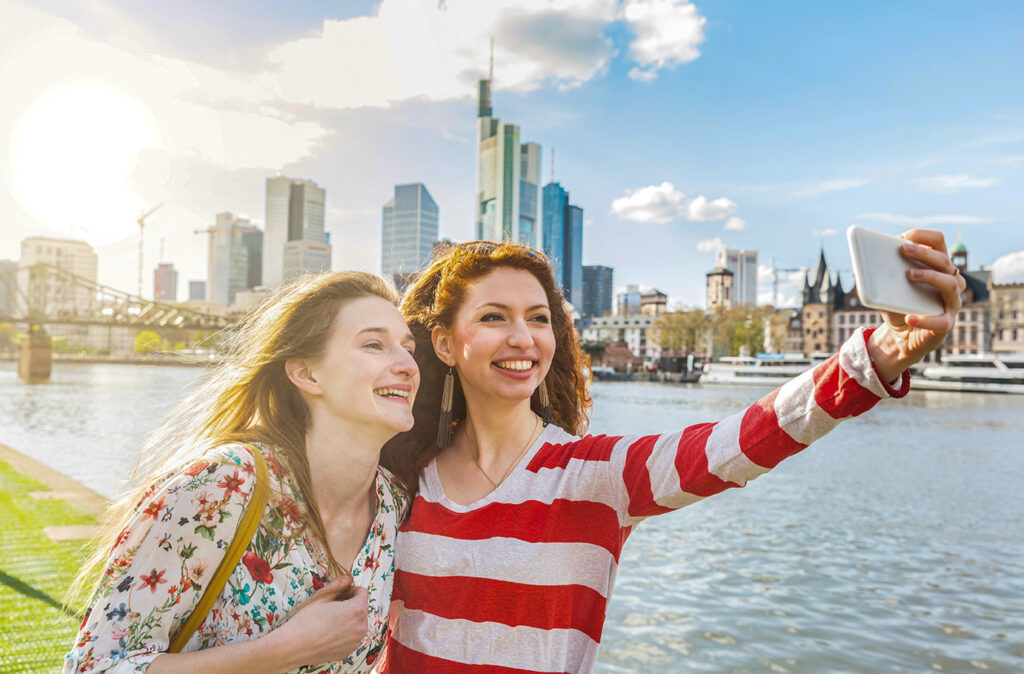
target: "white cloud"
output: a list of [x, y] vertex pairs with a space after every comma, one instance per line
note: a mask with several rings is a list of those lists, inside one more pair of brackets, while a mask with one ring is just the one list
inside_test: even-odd
[[864, 185], [871, 181], [866, 178], [841, 178], [809, 184], [792, 192], [794, 197], [804, 197], [817, 196], [828, 192], [843, 191], [856, 188]]
[[990, 268], [992, 275], [993, 282], [1001, 284], [1016, 283], [1024, 283], [1024, 250], [1022, 250], [1002, 256], [993, 262]]
[[666, 181], [656, 186], [649, 186], [633, 190], [627, 190], [626, 196], [615, 199], [611, 205], [611, 211], [621, 218], [637, 222], [643, 222], [666, 223], [683, 217], [686, 213], [685, 200], [685, 195], [677, 190], [672, 183]]
[[974, 149], [996, 145], [1008, 144], [1018, 142], [1024, 139], [1024, 133], [1016, 132], [1002, 134], [996, 134], [979, 138], [966, 144], [965, 148]]
[[813, 236], [834, 236], [838, 234], [838, 230], [831, 228], [827, 228], [822, 230], [814, 230], [812, 233]]
[[659, 69], [693, 61], [700, 56], [699, 47], [705, 39], [704, 26], [707, 21], [688, 0], [628, 0], [622, 11], [622, 16], [635, 36], [628, 51], [639, 67], [630, 71], [629, 75], [633, 80], [650, 81]]
[[720, 220], [734, 213], [736, 209], [736, 204], [727, 198], [720, 198], [709, 202], [703, 195], [701, 195], [692, 200], [688, 206], [687, 211], [687, 216], [690, 221], [705, 221]]
[[984, 178], [972, 176], [965, 174], [956, 174], [954, 175], [938, 175], [913, 179], [913, 183], [923, 190], [936, 193], [951, 194], [967, 188], [981, 188], [999, 185], [1002, 181], [998, 178]]
[[717, 252], [717, 251], [725, 248], [725, 245], [721, 238], [716, 237], [713, 239], [705, 239], [699, 241], [696, 247], [698, 251], [705, 252]]
[[657, 73], [654, 71], [647, 71], [634, 67], [628, 72], [628, 76], [635, 81], [646, 83], [654, 81], [657, 77]]
[[992, 163], [1005, 166], [1016, 167], [1021, 166], [1024, 162], [1024, 155], [1012, 155], [991, 159]]
[[725, 230], [731, 230], [740, 231], [746, 229], [746, 221], [741, 218], [737, 216], [733, 216], [728, 219], [725, 224], [724, 227]]
[[856, 217], [866, 220], [871, 220], [899, 226], [914, 227], [927, 227], [939, 225], [978, 225], [991, 222], [991, 218], [983, 218], [974, 216], [951, 214], [926, 215], [922, 216], [884, 212], [867, 212]]

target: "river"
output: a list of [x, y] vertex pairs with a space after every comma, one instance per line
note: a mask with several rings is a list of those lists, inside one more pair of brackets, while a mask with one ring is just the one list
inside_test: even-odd
[[[905, 400], [884, 402], [860, 419], [848, 421], [813, 446], [747, 486], [640, 524], [627, 543], [605, 630], [598, 672], [1020, 672], [1024, 665], [1024, 397], [913, 391]], [[56, 363], [51, 382], [29, 385], [18, 380], [13, 363], [0, 363], [0, 441], [53, 467], [107, 496], [115, 496], [133, 469], [141, 440], [203, 370], [175, 367]], [[749, 404], [768, 389], [639, 383], [595, 383], [592, 433], [653, 433], [720, 418]]]

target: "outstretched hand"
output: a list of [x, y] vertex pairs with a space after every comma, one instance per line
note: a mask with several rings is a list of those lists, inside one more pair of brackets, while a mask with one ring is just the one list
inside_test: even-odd
[[922, 359], [930, 352], [941, 345], [954, 326], [955, 318], [961, 307], [961, 295], [967, 283], [949, 257], [944, 237], [940, 231], [913, 229], [899, 235], [908, 241], [900, 250], [904, 258], [923, 263], [928, 268], [908, 270], [908, 278], [912, 281], [932, 286], [940, 293], [945, 311], [939, 314], [925, 316], [881, 311], [885, 324], [873, 333], [867, 344], [880, 375], [891, 382], [905, 370]]

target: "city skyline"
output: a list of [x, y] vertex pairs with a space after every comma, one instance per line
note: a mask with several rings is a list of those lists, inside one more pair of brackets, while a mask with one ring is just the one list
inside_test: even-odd
[[[486, 75], [490, 36], [496, 38], [492, 103], [496, 116], [519, 125], [525, 138], [558, 153], [557, 174], [545, 167], [539, 184], [562, 180], [585, 213], [583, 263], [614, 266], [617, 284], [640, 283], [661, 288], [679, 305], [703, 305], [704, 279], [718, 247], [759, 251], [759, 301], [771, 292], [769, 258], [780, 268], [812, 267], [821, 247], [850, 285], [844, 228], [853, 223], [895, 233], [911, 226], [936, 226], [952, 244], [961, 231], [975, 267], [1003, 259], [1008, 274], [1024, 271], [1024, 88], [1020, 56], [1024, 7], [1010, 2], [971, 7], [944, 5], [925, 13], [908, 4], [804, 3], [764, 6], [727, 2], [446, 3], [443, 13], [434, 5], [388, 0], [337, 7], [303, 6], [287, 12], [267, 4], [206, 6], [184, 2], [174, 11], [115, 2], [83, 7], [63, 3], [3, 4], [8, 50], [0, 56], [0, 120], [11, 139], [2, 163], [7, 190], [0, 191], [0, 258], [15, 258], [20, 240], [32, 235], [73, 236], [96, 246], [102, 282], [130, 290], [136, 286], [139, 211], [163, 201], [167, 204], [146, 223], [146, 269], [168, 260], [179, 269], [179, 297], [188, 281], [205, 277], [206, 237], [192, 234], [226, 210], [264, 226], [263, 181], [279, 173], [313, 179], [332, 194], [323, 220], [334, 246], [333, 267], [380, 271], [380, 208], [395, 184], [426, 182], [442, 211], [440, 238], [473, 239], [474, 134], [479, 78]], [[800, 294], [802, 274], [779, 272], [780, 305]], [[362, 28], [373, 41], [348, 39]], [[345, 64], [369, 63], [365, 74]], [[168, 252], [157, 260], [161, 238]]]

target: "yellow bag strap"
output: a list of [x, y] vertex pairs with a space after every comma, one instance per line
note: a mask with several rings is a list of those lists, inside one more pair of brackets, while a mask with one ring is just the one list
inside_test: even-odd
[[256, 466], [256, 482], [253, 487], [251, 497], [234, 536], [224, 556], [211, 578], [199, 602], [172, 639], [167, 653], [179, 653], [205, 619], [251, 541], [260, 523], [268, 500], [269, 484], [269, 475], [267, 465], [261, 452], [252, 446], [243, 445], [252, 456]]

